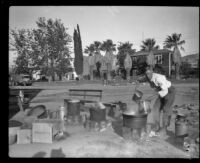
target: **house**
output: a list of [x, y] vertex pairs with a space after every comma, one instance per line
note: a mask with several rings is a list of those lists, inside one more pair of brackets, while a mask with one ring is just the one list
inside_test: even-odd
[[[155, 62], [158, 66], [162, 67], [162, 69], [167, 73], [165, 74], [169, 76], [171, 75], [172, 67], [172, 58], [173, 52], [167, 49], [161, 49], [157, 50], [153, 50], [153, 53], [155, 58]], [[131, 55], [130, 55], [134, 63], [135, 62], [146, 62], [146, 58], [149, 53], [150, 52], [144, 51], [139, 51], [135, 53]]]
[[193, 54], [182, 57], [182, 63], [185, 62], [190, 64], [191, 66], [191, 68], [198, 68], [199, 57], [199, 53], [195, 53], [197, 54]]

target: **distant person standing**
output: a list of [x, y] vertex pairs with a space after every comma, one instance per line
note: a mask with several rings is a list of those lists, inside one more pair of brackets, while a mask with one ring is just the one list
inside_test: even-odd
[[[163, 135], [166, 135], [167, 128], [170, 124], [171, 117], [172, 113], [172, 106], [174, 102], [175, 98], [175, 89], [172, 85], [170, 81], [167, 80], [165, 76], [157, 73], [154, 73], [150, 66], [147, 66], [146, 70], [145, 75], [146, 80], [150, 83], [151, 88], [152, 88], [158, 93], [158, 97], [155, 102], [154, 106], [151, 111], [150, 115], [148, 117], [147, 123], [155, 124], [157, 126], [157, 130]], [[160, 126], [160, 113], [163, 112], [162, 119], [162, 126]]]

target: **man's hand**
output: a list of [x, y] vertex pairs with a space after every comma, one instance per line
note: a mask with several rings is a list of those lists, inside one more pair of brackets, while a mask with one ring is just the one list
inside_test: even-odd
[[161, 88], [160, 87], [156, 87], [153, 89], [157, 92], [161, 91]]

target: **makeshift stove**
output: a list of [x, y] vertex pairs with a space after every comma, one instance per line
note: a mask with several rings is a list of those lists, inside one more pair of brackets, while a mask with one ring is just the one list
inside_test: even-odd
[[69, 99], [64, 99], [65, 112], [66, 122], [67, 124], [74, 125], [79, 125], [81, 122], [81, 114], [80, 116], [81, 109], [83, 106], [80, 101], [81, 100]]
[[144, 100], [141, 100], [143, 95], [143, 93], [137, 90], [135, 90], [135, 92], [133, 96], [132, 95], [132, 100], [133, 102], [128, 105], [126, 105], [126, 109], [124, 110], [122, 114], [123, 116], [123, 136], [125, 139], [126, 135], [126, 128], [128, 128], [130, 130], [132, 138], [133, 136], [137, 136], [133, 134], [135, 131], [140, 138], [144, 132], [146, 128], [148, 111], [150, 108], [149, 102]]
[[101, 102], [97, 102], [95, 103], [91, 105], [91, 104], [88, 106], [89, 114], [86, 114], [85, 119], [84, 126], [86, 130], [93, 131], [102, 131], [106, 130], [106, 128], [108, 124], [107, 119], [106, 121], [107, 109], [105, 105], [104, 106]]

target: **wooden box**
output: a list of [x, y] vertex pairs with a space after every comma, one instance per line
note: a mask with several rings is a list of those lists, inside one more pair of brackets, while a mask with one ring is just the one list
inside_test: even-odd
[[38, 119], [34, 122], [37, 123], [45, 123], [53, 125], [52, 126], [52, 135], [55, 136], [59, 131], [63, 131], [64, 129], [64, 121], [63, 121], [59, 119]]
[[53, 125], [51, 123], [39, 122], [35, 122], [34, 124], [33, 122], [32, 131], [32, 142], [35, 143], [52, 143], [53, 136], [52, 129]]
[[32, 136], [31, 129], [20, 129], [22, 130], [18, 130], [17, 133], [17, 144], [30, 144], [32, 139]]

